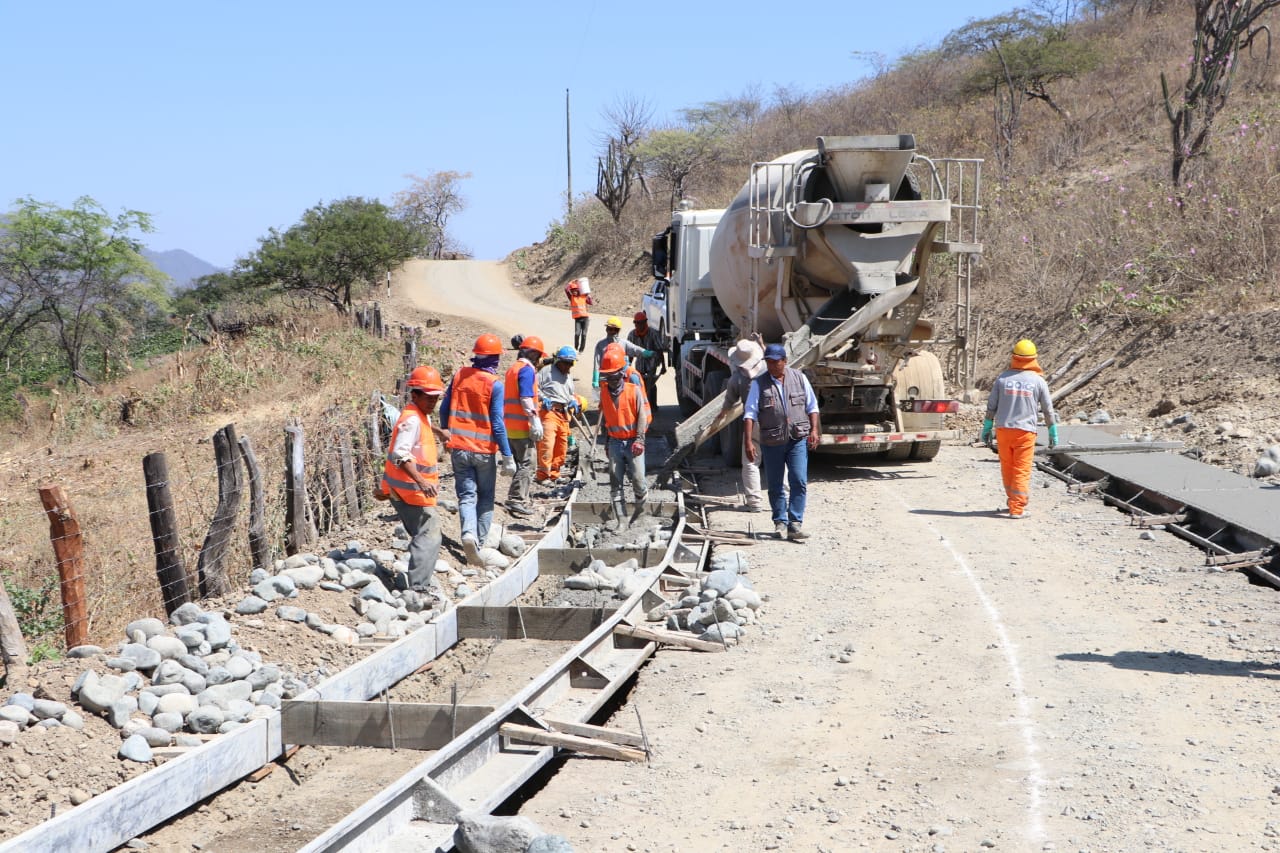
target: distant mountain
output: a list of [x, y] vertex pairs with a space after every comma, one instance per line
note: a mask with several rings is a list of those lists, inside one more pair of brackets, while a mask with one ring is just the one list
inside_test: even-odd
[[178, 249], [159, 252], [144, 248], [143, 254], [154, 266], [172, 279], [167, 288], [171, 293], [181, 288], [189, 286], [196, 279], [210, 274], [225, 271], [183, 250]]

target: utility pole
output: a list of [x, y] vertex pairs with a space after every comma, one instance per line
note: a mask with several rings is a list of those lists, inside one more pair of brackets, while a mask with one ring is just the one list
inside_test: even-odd
[[566, 126], [566, 154], [567, 176], [567, 211], [570, 216], [572, 213], [572, 193], [571, 160], [570, 117], [570, 90], [566, 88], [565, 110]]

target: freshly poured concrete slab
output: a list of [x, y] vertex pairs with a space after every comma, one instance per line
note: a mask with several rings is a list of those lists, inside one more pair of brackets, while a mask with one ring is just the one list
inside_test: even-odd
[[1167, 496], [1189, 507], [1274, 542], [1280, 542], [1280, 487], [1262, 485], [1259, 481], [1178, 455], [1165, 453], [1082, 453], [1068, 451], [1070, 457], [1143, 489]]
[[[1060, 424], [1058, 430], [1059, 442], [1054, 452], [1069, 452], [1074, 456], [1083, 451], [1115, 451], [1139, 453], [1158, 452], [1181, 449], [1183, 445], [1180, 441], [1156, 441], [1144, 442], [1122, 437], [1123, 428], [1116, 424], [1085, 425], [1081, 424]], [[1037, 448], [1048, 448], [1047, 429], [1042, 428], [1038, 431]]]

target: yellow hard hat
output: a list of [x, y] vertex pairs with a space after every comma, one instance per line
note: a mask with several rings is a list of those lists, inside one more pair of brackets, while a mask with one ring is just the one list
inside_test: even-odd
[[1021, 339], [1015, 345], [1013, 349], [1013, 355], [1021, 357], [1034, 357], [1038, 354], [1036, 346], [1030, 339]]
[[605, 326], [616, 328], [620, 330], [623, 325], [621, 319], [616, 316], [612, 316], [607, 319]]

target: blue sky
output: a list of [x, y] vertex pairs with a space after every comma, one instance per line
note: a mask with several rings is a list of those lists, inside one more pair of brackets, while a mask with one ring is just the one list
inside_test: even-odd
[[548, 224], [561, 215], [566, 181], [564, 89], [572, 91], [574, 194], [594, 189], [596, 144], [606, 124], [601, 111], [625, 95], [645, 99], [659, 120], [674, 118], [680, 108], [780, 85], [811, 93], [844, 85], [870, 74], [871, 66], [855, 52], [878, 52], [890, 58], [937, 41], [963, 22], [1013, 9], [1009, 0], [795, 5], [748, 0], [634, 4], [573, 0], [551, 4], [504, 2], [208, 2], [0, 2], [0, 79], [5, 80], [5, 126], [0, 135], [0, 204], [6, 209], [20, 196], [69, 206], [80, 195], [90, 195], [113, 213], [128, 208], [151, 213], [157, 231], [145, 238], [153, 250], [184, 249], [221, 267], [250, 252], [270, 227], [286, 228], [314, 204], [354, 195], [389, 200], [409, 183], [405, 175], [447, 170], [473, 173], [462, 185], [468, 206], [450, 229], [478, 258], [497, 258], [544, 237]]

